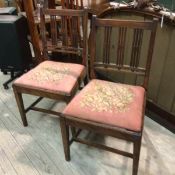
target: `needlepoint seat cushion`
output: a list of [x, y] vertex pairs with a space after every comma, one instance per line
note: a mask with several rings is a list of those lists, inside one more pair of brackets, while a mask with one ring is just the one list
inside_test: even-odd
[[100, 80], [94, 79], [77, 95], [73, 99], [68, 105], [63, 112], [64, 115], [70, 116], [96, 122], [106, 124], [123, 128], [134, 131], [140, 131], [141, 129], [142, 119], [144, 107], [144, 101], [145, 91], [143, 87], [137, 86], [127, 85], [116, 83]]
[[33, 89], [42, 90], [53, 93], [58, 94], [66, 95], [70, 96], [73, 89], [73, 88], [77, 86], [80, 80], [81, 81], [85, 76], [85, 66], [78, 64], [67, 63], [59, 62], [48, 61], [44, 61], [36, 67], [20, 77], [13, 83], [16, 85]]

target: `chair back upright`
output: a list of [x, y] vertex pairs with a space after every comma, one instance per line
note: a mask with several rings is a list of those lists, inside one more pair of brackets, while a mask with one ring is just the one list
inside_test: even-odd
[[[82, 57], [82, 64], [86, 66], [87, 54], [87, 12], [84, 10], [61, 9], [47, 9], [41, 8], [41, 12], [40, 16], [41, 22], [41, 35], [42, 39], [43, 51], [44, 58], [48, 59], [49, 58], [48, 53], [53, 52], [59, 52], [65, 54], [77, 55]], [[50, 21], [50, 33], [48, 33], [46, 23], [46, 18], [51, 20]], [[57, 21], [60, 21], [61, 18], [61, 23]]]
[[[147, 89], [150, 70], [152, 58], [156, 32], [157, 22], [157, 18], [152, 21], [140, 21], [130, 20], [108, 19], [104, 19], [96, 18], [96, 16], [93, 16], [92, 23], [92, 35], [90, 53], [90, 74], [91, 78], [96, 78], [97, 73], [98, 71], [107, 70], [115, 72], [122, 72], [126, 74], [134, 74], [137, 76], [143, 76], [143, 81], [141, 85], [146, 89]], [[143, 36], [145, 31], [149, 32], [149, 39], [147, 36], [148, 45], [149, 46], [145, 47], [145, 43], [143, 41]], [[100, 39], [100, 45], [102, 48], [97, 47], [97, 38], [99, 30], [103, 35], [103, 39]], [[141, 50], [147, 48], [146, 56], [141, 54]], [[146, 57], [144, 64], [140, 64], [142, 56]], [[101, 57], [97, 59], [97, 52], [102, 51]], [[111, 53], [116, 56], [111, 59]], [[127, 50], [130, 50], [130, 54], [126, 53]], [[132, 38], [130, 34], [132, 30]], [[131, 42], [128, 42], [128, 37]]]

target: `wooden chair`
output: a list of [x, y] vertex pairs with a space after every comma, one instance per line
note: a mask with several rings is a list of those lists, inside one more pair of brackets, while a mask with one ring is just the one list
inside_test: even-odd
[[[61, 129], [65, 155], [65, 160], [70, 161], [70, 145], [74, 141], [92, 146], [116, 153], [133, 159], [133, 167], [132, 174], [137, 175], [138, 169], [140, 151], [144, 118], [146, 89], [147, 89], [149, 74], [153, 51], [157, 25], [156, 21], [152, 22], [147, 22], [111, 19], [100, 19], [93, 16], [92, 27], [92, 33], [90, 63], [90, 74], [92, 79], [83, 89], [79, 94], [74, 97], [64, 110], [61, 119]], [[108, 135], [114, 137], [128, 141], [133, 143], [133, 153], [126, 152], [103, 145], [82, 139], [78, 136], [81, 130], [87, 130], [104, 135]], [[135, 74], [138, 76], [143, 76], [144, 78], [142, 86], [130, 85], [117, 83], [96, 79], [96, 73], [100, 70], [104, 70], [116, 72], [121, 72]], [[139, 62], [140, 62], [143, 34], [146, 31], [150, 33], [150, 38], [147, 38], [149, 42], [148, 45], [147, 59], [145, 67], [140, 67]], [[101, 42], [102, 48], [96, 46], [97, 41], [96, 40], [97, 34], [99, 30], [104, 32], [104, 38]], [[132, 30], [133, 34], [133, 39], [130, 47], [126, 39], [128, 35], [128, 30]], [[117, 49], [112, 51], [117, 53], [116, 59], [111, 62], [110, 53], [110, 47]], [[125, 51], [129, 49], [131, 47], [130, 61], [125, 62]], [[69, 126], [76, 128], [76, 129], [71, 139], [69, 137]], [[115, 41], [116, 47], [111, 43], [114, 36], [111, 32], [115, 32], [118, 37]], [[103, 51], [102, 58], [96, 58], [96, 52], [102, 49]], [[105, 30], [100, 30], [102, 28]]]
[[[28, 125], [26, 117], [26, 113], [30, 110], [33, 110], [53, 114], [59, 115], [59, 113], [54, 111], [49, 110], [35, 107], [36, 104], [41, 101], [44, 97], [56, 100], [60, 100], [61, 99], [69, 102], [76, 92], [82, 82], [86, 76], [86, 67], [87, 47], [87, 15], [86, 11], [82, 10], [74, 10], [66, 9], [62, 10], [50, 9], [41, 9], [41, 27], [43, 50], [43, 54], [46, 61], [42, 62], [36, 67], [22, 76], [14, 82], [13, 87], [14, 92], [23, 123], [24, 127]], [[66, 63], [62, 62], [49, 61], [49, 53], [56, 52], [72, 55], [82, 56], [81, 64]], [[38, 96], [40, 97], [25, 110], [23, 102], [22, 94], [28, 94]], [[45, 26], [46, 25], [45, 16], [47, 19], [50, 15], [51, 26], [50, 37], [49, 36]], [[57, 21], [57, 17], [62, 18], [61, 26], [58, 31]], [[71, 36], [67, 27], [68, 21], [72, 31]], [[77, 21], [81, 19], [83, 22], [77, 27]], [[82, 36], [78, 35], [79, 26], [81, 29], [81, 35]], [[75, 57], [71, 57], [72, 59]]]

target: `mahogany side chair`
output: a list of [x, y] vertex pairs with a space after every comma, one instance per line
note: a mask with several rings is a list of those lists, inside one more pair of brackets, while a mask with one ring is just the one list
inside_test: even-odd
[[[127, 20], [107, 19], [100, 19], [93, 16], [92, 23], [92, 34], [90, 60], [90, 76], [92, 79], [69, 103], [64, 110], [60, 120], [61, 124], [62, 137], [64, 148], [65, 158], [68, 162], [70, 159], [70, 146], [73, 142], [73, 141], [92, 146], [116, 153], [133, 159], [133, 167], [132, 174], [137, 175], [138, 169], [144, 118], [146, 93], [154, 45], [156, 33], [157, 21], [155, 20], [148, 22]], [[133, 143], [133, 153], [120, 150], [80, 138], [79, 134], [81, 130], [87, 130], [96, 133], [110, 136], [124, 140]], [[143, 83], [141, 86], [124, 84], [102, 80], [96, 78], [97, 72], [100, 70], [110, 70], [116, 72], [123, 72], [127, 74], [135, 74], [138, 76], [143, 76]], [[148, 40], [148, 49], [145, 67], [140, 67], [139, 63], [141, 55], [140, 52], [142, 47], [143, 33], [146, 31], [150, 33]], [[103, 32], [104, 38], [102, 45], [103, 54], [101, 59], [96, 57], [97, 53], [100, 49], [96, 44], [97, 31], [102, 28], [104, 28]], [[112, 46], [111, 41], [113, 38], [112, 32], [116, 32], [118, 37], [115, 41], [117, 46], [116, 49], [116, 57], [115, 61], [111, 62], [110, 55], [110, 49]], [[126, 39], [128, 36], [127, 34], [130, 29], [134, 32], [132, 34], [133, 38], [131, 41], [131, 47], [129, 47]], [[130, 61], [128, 62], [124, 61], [125, 51], [129, 48], [131, 48]], [[76, 131], [72, 137], [69, 136], [69, 127], [75, 127]], [[118, 28], [118, 30], [114, 29]]]
[[[28, 125], [26, 113], [30, 110], [38, 111], [55, 115], [59, 115], [59, 113], [55, 111], [46, 109], [39, 108], [35, 106], [38, 103], [44, 98], [49, 98], [55, 100], [64, 100], [67, 104], [70, 100], [75, 94], [81, 83], [86, 77], [87, 44], [87, 14], [86, 10], [79, 10], [63, 9], [59, 10], [55, 9], [47, 9], [41, 8], [41, 21], [42, 49], [42, 53], [45, 60], [34, 68], [17, 79], [13, 84], [13, 88], [16, 100], [22, 120], [24, 126]], [[60, 57], [66, 55], [71, 56], [71, 59], [81, 58], [81, 64], [74, 63], [58, 62], [49, 60], [49, 56], [52, 52], [56, 53], [58, 52], [62, 54]], [[22, 94], [28, 94], [36, 96], [40, 97], [28, 107], [25, 109]], [[50, 34], [46, 28], [46, 22], [45, 18], [49, 19], [48, 18], [50, 15], [51, 29]], [[62, 19], [61, 22], [61, 26], [57, 26], [57, 17]], [[78, 27], [78, 21], [81, 20], [81, 22]]]

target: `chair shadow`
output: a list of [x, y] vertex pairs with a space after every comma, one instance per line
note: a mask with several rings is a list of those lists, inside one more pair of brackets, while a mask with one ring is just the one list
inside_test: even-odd
[[[98, 160], [99, 164], [102, 164], [115, 172], [115, 173], [120, 172], [119, 174], [123, 175], [127, 175], [130, 170], [132, 173], [132, 167], [129, 166], [129, 169], [128, 167], [128, 163], [130, 166], [131, 165], [131, 161], [130, 164], [129, 163], [129, 158], [113, 153], [100, 149], [92, 147], [87, 145], [85, 146], [79, 145], [77, 149], [79, 151], [81, 151], [85, 153], [85, 157], [87, 155], [92, 158], [96, 159], [97, 157], [101, 158]], [[114, 138], [107, 136], [102, 135], [88, 131], [85, 131], [82, 135], [81, 133], [81, 138], [82, 138], [91, 142], [100, 143], [98, 144], [106, 145], [115, 148], [119, 148], [120, 147], [120, 143], [118, 144], [119, 139]], [[127, 151], [131, 150], [131, 145], [129, 142], [123, 141], [122, 148], [122, 150]], [[109, 145], [109, 141], [112, 144], [110, 145]], [[128, 169], [128, 171], [126, 171], [127, 169]]]

